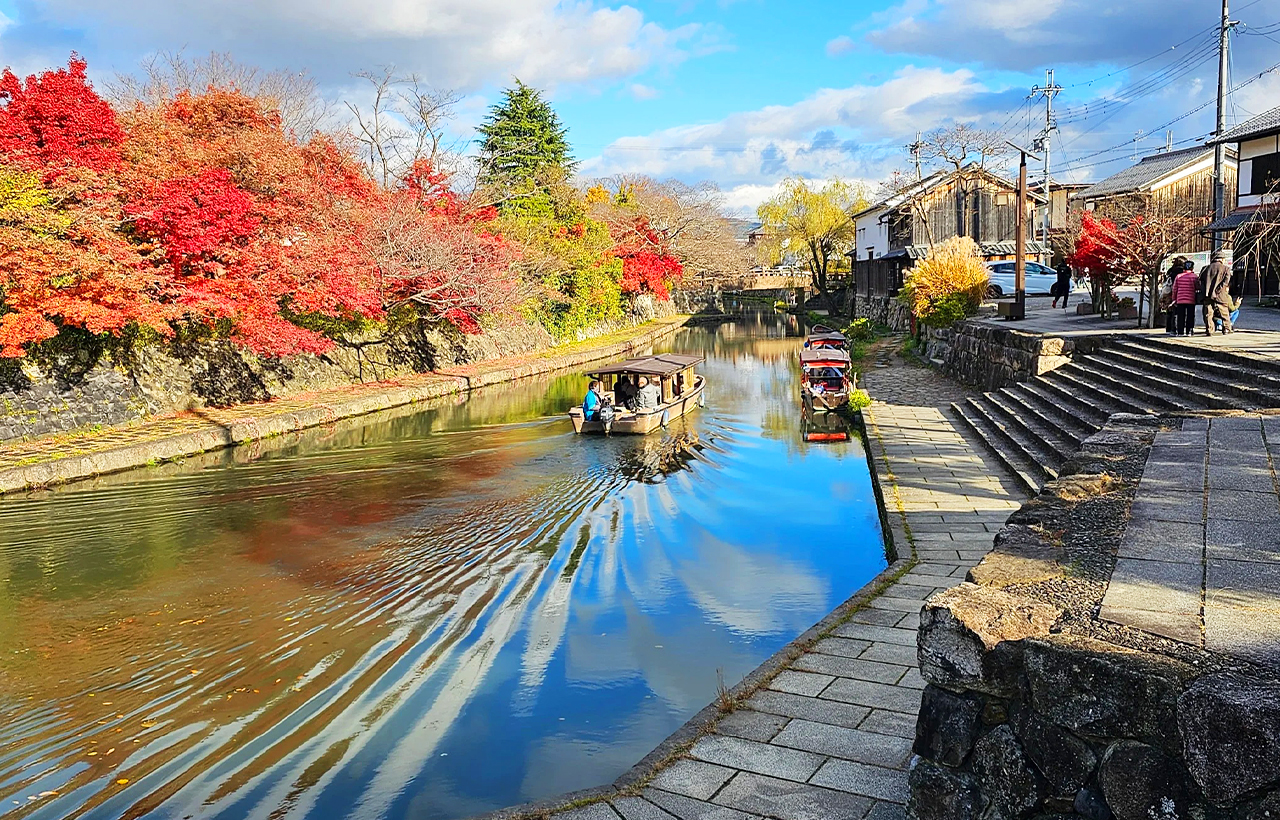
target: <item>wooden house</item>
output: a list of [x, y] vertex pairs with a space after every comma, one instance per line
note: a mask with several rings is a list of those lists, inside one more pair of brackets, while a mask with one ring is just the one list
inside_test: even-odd
[[1280, 105], [1231, 128], [1213, 142], [1227, 144], [1239, 156], [1235, 190], [1235, 207], [1222, 219], [1214, 222], [1205, 229], [1206, 236], [1220, 236], [1232, 252], [1236, 269], [1243, 278], [1243, 293], [1257, 296], [1280, 293]]
[[[919, 259], [927, 257], [931, 246], [956, 235], [973, 238], [987, 260], [1012, 259], [1016, 250], [1017, 184], [973, 163], [958, 170], [939, 170], [851, 215], [855, 225], [855, 244], [847, 253], [852, 262], [856, 292], [860, 296], [884, 297], [895, 294], [902, 284], [903, 272]], [[1034, 237], [1033, 210], [1045, 204], [1047, 198], [1029, 191], [1025, 230], [1027, 256], [1037, 256], [1049, 250]]]
[[[1124, 220], [1144, 200], [1150, 200], [1180, 212], [1188, 212], [1203, 220], [1200, 225], [1208, 225], [1213, 216], [1214, 151], [1212, 147], [1196, 146], [1188, 149], [1158, 153], [1144, 158], [1138, 163], [1080, 191], [1073, 199], [1079, 206], [1119, 222]], [[1225, 168], [1225, 183], [1229, 200], [1228, 209], [1233, 207], [1236, 176], [1236, 157], [1234, 151], [1229, 151]], [[1211, 241], [1201, 233], [1192, 232], [1179, 252], [1192, 253], [1210, 250]]]

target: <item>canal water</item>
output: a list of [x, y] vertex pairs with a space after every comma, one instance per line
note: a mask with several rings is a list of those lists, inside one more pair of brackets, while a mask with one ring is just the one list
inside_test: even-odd
[[770, 316], [681, 332], [666, 349], [706, 354], [707, 407], [658, 436], [576, 438], [562, 413], [586, 388], [579, 374], [492, 388], [432, 409], [405, 408], [236, 449], [0, 501], [0, 816], [38, 818], [456, 818], [612, 781], [714, 697], [719, 679], [731, 685], [868, 581], [887, 563], [865, 455], [859, 442], [805, 442], [798, 408], [795, 319]]

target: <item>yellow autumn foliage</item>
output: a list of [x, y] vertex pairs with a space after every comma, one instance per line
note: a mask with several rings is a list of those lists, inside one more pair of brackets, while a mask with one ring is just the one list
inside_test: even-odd
[[905, 285], [900, 294], [921, 321], [934, 326], [946, 326], [976, 311], [987, 291], [989, 276], [977, 244], [968, 237], [954, 236], [934, 246], [928, 258], [918, 261], [914, 267], [905, 273]]

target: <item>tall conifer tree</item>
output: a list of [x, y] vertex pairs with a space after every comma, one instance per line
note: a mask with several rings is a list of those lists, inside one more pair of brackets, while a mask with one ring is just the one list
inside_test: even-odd
[[517, 79], [515, 87], [505, 90], [502, 102], [492, 106], [486, 119], [477, 129], [481, 137], [478, 141], [479, 147], [480, 179], [483, 184], [509, 188], [533, 187], [550, 173], [563, 178], [572, 174], [577, 165], [571, 154], [564, 127], [553, 109], [540, 92]]

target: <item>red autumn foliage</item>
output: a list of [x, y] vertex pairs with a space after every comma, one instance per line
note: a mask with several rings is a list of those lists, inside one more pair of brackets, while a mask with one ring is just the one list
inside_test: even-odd
[[73, 54], [66, 68], [27, 77], [24, 83], [7, 67], [0, 76], [0, 156], [21, 167], [42, 171], [48, 180], [55, 178], [65, 169], [75, 167], [102, 172], [119, 164], [119, 148], [124, 135], [110, 106], [95, 93], [86, 78], [86, 62]]
[[631, 222], [615, 232], [617, 246], [614, 252], [623, 262], [623, 272], [620, 287], [623, 293], [640, 294], [650, 294], [665, 300], [670, 298], [669, 286], [683, 276], [683, 266], [678, 257], [670, 253], [663, 239], [650, 225], [646, 216], [637, 216]]
[[1115, 223], [1108, 219], [1096, 216], [1092, 211], [1083, 211], [1080, 232], [1074, 252], [1067, 260], [1070, 265], [1079, 269], [1087, 269], [1092, 280], [1106, 277], [1110, 268], [1116, 264], [1114, 248], [1114, 239], [1119, 230]]

